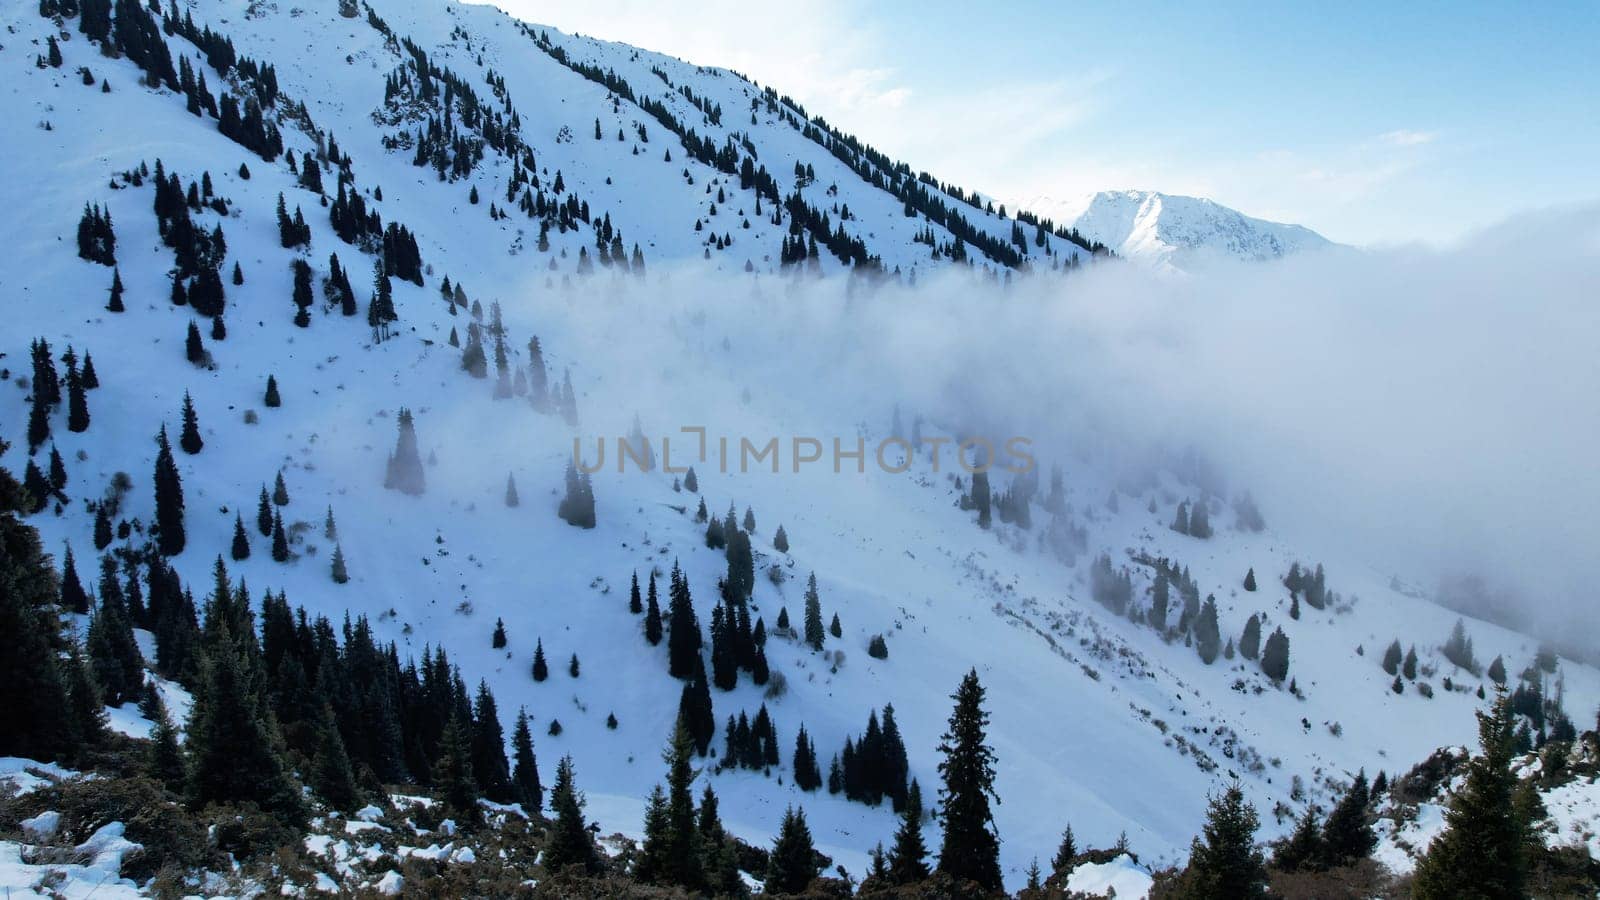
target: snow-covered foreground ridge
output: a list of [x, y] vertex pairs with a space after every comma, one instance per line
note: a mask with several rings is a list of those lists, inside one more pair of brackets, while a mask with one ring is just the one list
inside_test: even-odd
[[[932, 797], [951, 690], [974, 667], [988, 691], [1003, 867], [1013, 885], [1071, 822], [1083, 845], [1110, 846], [1122, 832], [1146, 864], [1180, 860], [1216, 787], [1237, 778], [1275, 836], [1308, 801], [1326, 805], [1356, 772], [1405, 769], [1441, 744], [1469, 741], [1489, 661], [1502, 656], [1513, 683], [1538, 650], [1530, 637], [1468, 620], [1479, 675], [1441, 655], [1457, 617], [1389, 575], [1321, 546], [1292, 546], [1201, 466], [1168, 458], [1130, 472], [1107, 452], [1072, 454], [1045, 440], [1055, 421], [985, 421], [983, 378], [944, 366], [907, 366], [985, 277], [958, 267], [990, 235], [992, 272], [1004, 271], [1016, 222], [963, 205], [953, 233], [888, 189], [892, 167], [819, 144], [782, 102], [728, 73], [519, 24], [486, 7], [386, 2], [346, 18], [337, 4], [197, 2], [182, 12], [273, 75], [221, 74], [184, 33], [165, 37], [176, 68], [206, 74], [210, 94], [260, 97], [279, 137], [242, 123], [231, 140], [205, 108], [192, 115], [181, 90], [143, 87], [133, 58], [107, 59], [67, 20], [60, 28], [29, 3], [7, 0], [0, 111], [15, 124], [4, 144], [28, 175], [0, 183], [0, 241], [13, 255], [0, 280], [8, 322], [0, 406], [13, 472], [27, 465], [27, 341], [92, 353], [101, 386], [88, 394], [92, 424], [74, 433], [57, 411], [35, 461], [58, 449], [69, 477], [60, 504], [31, 518], [56, 553], [70, 545], [91, 574], [96, 501], [126, 472], [131, 484], [114, 525], [151, 523], [154, 431], [177, 433], [185, 394], [197, 409], [204, 450], [180, 455], [188, 546], [173, 559], [185, 582], [205, 586], [218, 556], [256, 591], [273, 590], [335, 621], [362, 616], [405, 657], [443, 646], [468, 680], [486, 679], [505, 714], [526, 706], [545, 767], [569, 752], [603, 831], [637, 834], [683, 688], [627, 606], [630, 577], [681, 568], [707, 624], [728, 559], [708, 544], [696, 510], [753, 512], [751, 613], [766, 622], [772, 681], [713, 691], [716, 723], [768, 705], [784, 757], [771, 773], [705, 770], [731, 832], [767, 845], [786, 806], [804, 805], [819, 848], [857, 876], [897, 823], [891, 811], [795, 787], [789, 755], [802, 724], [826, 763], [892, 703], [913, 774]], [[876, 447], [887, 436], [1039, 435], [1035, 479], [993, 476], [994, 517], [981, 528], [967, 472], [920, 454], [904, 473], [827, 467], [742, 473], [698, 465], [696, 492], [664, 471], [593, 474], [595, 528], [573, 528], [556, 515], [573, 444], [629, 434], [635, 418], [650, 437], [697, 425], [733, 438], [806, 435]], [[224, 337], [171, 287], [206, 293], [205, 272], [186, 272], [152, 215], [157, 165], [185, 192], [197, 182], [192, 223], [227, 240], [203, 249], [226, 294]], [[288, 560], [275, 561], [259, 533], [249, 559], [231, 559], [235, 521], [282, 472]], [[1600, 671], [1562, 659], [1530, 676], [1584, 722], [1600, 701]], [[401, 406], [414, 420], [427, 488], [417, 496], [384, 488]], [[841, 622], [820, 653], [774, 627], [782, 609], [799, 623], [807, 576], [815, 572], [824, 618]], [[73, 239], [86, 203], [107, 212], [115, 234], [114, 267], [79, 258]], [[1089, 258], [1078, 242], [1026, 227], [1022, 241], [1037, 273]], [[387, 258], [396, 320], [369, 327], [374, 261]], [[572, 388], [569, 417], [534, 408], [529, 387], [545, 375]], [[1288, 668], [1274, 679], [1244, 646], [1252, 618], [1263, 650], [1284, 638]], [[331, 507], [349, 581], [333, 582], [323, 521]], [[1396, 639], [1418, 654], [1408, 676], [1384, 670], [1384, 650]], [[485, 379], [462, 370], [469, 331], [482, 332]], [[332, 253], [352, 284], [355, 316], [344, 316]], [[739, 171], [756, 157], [776, 186], [772, 195]], [[851, 266], [902, 272], [895, 285], [843, 273]], [[782, 265], [797, 219], [807, 262]], [[296, 310], [296, 260], [310, 271], [304, 311]], [[536, 642], [551, 662], [547, 681], [529, 677]], [[191, 321], [205, 344], [199, 364], [185, 358]], [[496, 331], [504, 333], [505, 391], [498, 390]], [[1152, 623], [1159, 583], [1170, 593], [1160, 628]], [[114, 270], [125, 312], [106, 310]], [[1204, 508], [1210, 528], [1172, 528]], [[283, 402], [263, 402], [270, 374]], [[509, 643], [490, 647], [497, 619]]]

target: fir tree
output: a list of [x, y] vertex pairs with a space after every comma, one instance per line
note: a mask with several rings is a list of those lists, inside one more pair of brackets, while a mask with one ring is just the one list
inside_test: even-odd
[[507, 644], [507, 638], [502, 619], [497, 618], [496, 625], [492, 637], [492, 647], [495, 649], [503, 649]]
[[120, 277], [120, 271], [114, 268], [113, 282], [110, 288], [108, 302], [106, 308], [109, 312], [120, 313], [125, 311], [125, 306], [123, 301], [124, 287]]
[[1315, 808], [1308, 806], [1290, 836], [1275, 844], [1272, 866], [1279, 871], [1292, 872], [1317, 869], [1325, 856], [1321, 833]]
[[1052, 874], [1058, 876], [1065, 876], [1070, 873], [1078, 852], [1073, 831], [1069, 823], [1064, 830], [1060, 843], [1052, 861]]
[[184, 398], [181, 414], [182, 427], [180, 433], [180, 447], [187, 453], [191, 455], [198, 454], [205, 444], [199, 433], [197, 416], [190, 393], [186, 392]]
[[337, 584], [346, 584], [349, 580], [346, 559], [342, 551], [342, 545], [336, 543], [331, 562], [331, 578]]
[[702, 643], [702, 639], [686, 578], [675, 562], [669, 586], [668, 627], [669, 673], [676, 678], [688, 678], [694, 673]]
[[274, 505], [281, 507], [288, 505], [290, 500], [282, 470], [280, 468], [275, 477], [275, 482], [271, 498]]
[[1208, 595], [1194, 624], [1194, 634], [1196, 650], [1203, 662], [1208, 665], [1215, 661], [1219, 652], [1221, 642], [1215, 600], [1213, 596]]
[[76, 746], [63, 748], [64, 755], [84, 756], [84, 751], [99, 747], [104, 743], [108, 722], [103, 696], [90, 666], [74, 641], [69, 648], [62, 677], [66, 690], [64, 697], [56, 693], [55, 687], [46, 680], [40, 682], [48, 694], [63, 701], [63, 705], [52, 712], [58, 716], [65, 715], [65, 720], [43, 730], [45, 736], [54, 732], [69, 735]]
[[87, 387], [82, 376], [75, 367], [69, 367], [66, 378], [68, 405], [67, 427], [70, 432], [81, 433], [87, 430], [90, 424], [90, 415], [87, 407], [86, 394]]
[[986, 742], [987, 713], [983, 709], [985, 692], [974, 669], [967, 674], [952, 698], [956, 704], [938, 750], [944, 757], [938, 767], [945, 784], [940, 796], [944, 832], [937, 869], [959, 880], [971, 881], [988, 890], [1000, 890], [1001, 882], [998, 855], [999, 842], [990, 810], [990, 800], [999, 801], [994, 789], [994, 754]]
[[104, 503], [96, 504], [94, 527], [94, 543], [97, 550], [104, 550], [113, 540], [113, 531], [107, 507]]
[[[0, 467], [0, 547], [6, 548], [0, 554], [0, 633], [6, 636], [5, 652], [0, 653], [0, 708], [5, 710], [5, 726], [0, 729], [0, 754], [43, 760], [68, 760], [83, 729], [74, 727], [69, 715], [69, 681], [61, 669], [59, 624], [52, 609], [57, 596], [55, 577], [36, 530], [17, 517], [22, 510], [22, 491], [12, 475]], [[104, 716], [97, 696], [87, 705], [93, 713]], [[8, 448], [0, 440], [0, 455]]]
[[271, 555], [274, 561], [280, 563], [289, 561], [290, 553], [286, 532], [283, 525], [281, 514], [274, 513], [271, 547]]
[[568, 669], [570, 677], [577, 678], [580, 676], [580, 664], [577, 654], [573, 653], [570, 658]]
[[532, 677], [537, 682], [544, 682], [548, 677], [548, 665], [542, 647], [542, 639], [536, 640], [536, 647], [532, 665]]
[[514, 508], [520, 506], [520, 501], [513, 474], [508, 474], [506, 488], [504, 498], [504, 504], [509, 508]]
[[629, 602], [629, 613], [636, 615], [641, 614], [644, 610], [636, 569], [634, 570], [631, 578]]
[[824, 628], [822, 623], [820, 601], [814, 571], [809, 577], [807, 589], [804, 598], [804, 637], [806, 644], [814, 650], [820, 650], [824, 642]]
[[922, 818], [924, 813], [920, 786], [913, 778], [909, 788], [907, 802], [889, 855], [888, 872], [891, 883], [898, 885], [911, 885], [922, 881], [930, 875], [926, 862], [927, 852], [922, 833]]
[[1235, 784], [1225, 789], [1222, 794], [1211, 799], [1202, 837], [1196, 837], [1192, 843], [1189, 867], [1183, 878], [1184, 889], [1178, 896], [1198, 898], [1240, 898], [1265, 897], [1267, 880], [1263, 855], [1255, 847], [1254, 837], [1259, 824], [1257, 813], [1245, 799], [1241, 788]]
[[264, 405], [269, 408], [277, 408], [281, 406], [281, 399], [277, 382], [274, 375], [269, 374], [266, 386], [264, 401]]
[[1412, 895], [1422, 900], [1467, 897], [1521, 897], [1527, 894], [1529, 832], [1533, 825], [1527, 806], [1519, 810], [1517, 778], [1511, 767], [1516, 741], [1516, 719], [1510, 699], [1502, 690], [1488, 713], [1478, 712], [1480, 752], [1469, 761], [1463, 786], [1452, 795], [1445, 817], [1446, 830], [1434, 840], [1417, 866]]
[[659, 645], [663, 636], [663, 624], [658, 599], [655, 574], [653, 570], [649, 577], [648, 586], [648, 598], [646, 608], [644, 629], [647, 642], [654, 646]]
[[512, 791], [516, 799], [530, 815], [538, 815], [543, 808], [543, 791], [534, 751], [529, 722], [525, 709], [519, 709], [512, 740], [513, 752]]
[[1377, 836], [1368, 817], [1371, 792], [1365, 774], [1361, 771], [1330, 814], [1323, 828], [1321, 838], [1322, 864], [1327, 867], [1340, 867], [1370, 856], [1377, 844]]
[[505, 755], [503, 731], [499, 720], [496, 702], [486, 683], [480, 680], [474, 704], [471, 739], [471, 754], [474, 776], [484, 795], [494, 802], [501, 803], [514, 802], [515, 798], [509, 766]]
[[155, 465], [154, 483], [155, 491], [155, 523], [158, 550], [166, 557], [181, 554], [186, 544], [184, 525], [184, 501], [180, 478], [163, 425], [158, 435], [158, 453]]
[[769, 866], [766, 876], [766, 888], [768, 892], [778, 894], [794, 894], [802, 892], [816, 878], [818, 871], [812, 838], [802, 810], [791, 808], [786, 809], [779, 833], [769, 857]]
[[475, 779], [472, 758], [471, 724], [461, 712], [457, 711], [446, 726], [439, 743], [439, 755], [432, 774], [433, 783], [442, 795], [446, 812], [459, 825], [470, 827], [478, 823], [480, 815], [477, 803], [478, 785]]
[[1247, 591], [1253, 592], [1257, 590], [1257, 584], [1254, 572], [1253, 567], [1248, 570], [1243, 583], [1243, 587]]
[[834, 613], [829, 626], [829, 632], [834, 638], [842, 638], [842, 627], [837, 613]]
[[1261, 653], [1261, 665], [1263, 673], [1276, 682], [1281, 682], [1288, 676], [1289, 660], [1289, 640], [1280, 628], [1275, 628], [1273, 632], [1267, 639]]
[[270, 537], [272, 533], [273, 517], [273, 510], [268, 493], [263, 483], [260, 491], [256, 521], [257, 528], [263, 536]]
[[236, 514], [236, 522], [232, 540], [231, 553], [232, 558], [236, 561], [248, 559], [250, 555], [250, 544], [242, 520], [242, 515]]
[[1239, 653], [1246, 659], [1254, 660], [1258, 658], [1260, 652], [1261, 634], [1261, 620], [1259, 615], [1253, 613], [1246, 622], [1245, 628], [1239, 643]]
[[774, 549], [781, 553], [788, 553], [789, 549], [789, 542], [784, 527], [780, 524], [775, 534], [773, 543]]
[[584, 800], [575, 787], [572, 758], [566, 755], [558, 765], [551, 806], [556, 818], [548, 831], [542, 863], [547, 871], [556, 872], [575, 866], [587, 873], [597, 872], [600, 867], [599, 859], [583, 817]]
[[1386, 650], [1381, 665], [1386, 674], [1393, 676], [1398, 675], [1403, 656], [1402, 648], [1398, 640], [1394, 640]]
[[61, 597], [61, 605], [65, 610], [79, 614], [88, 614], [90, 607], [89, 598], [77, 572], [71, 548], [69, 544], [65, 550], [62, 566]]
[[395, 452], [388, 458], [384, 487], [412, 495], [421, 495], [425, 489], [425, 479], [412, 414], [403, 406], [398, 413], [398, 436]]
[[322, 703], [316, 722], [317, 743], [310, 774], [310, 785], [329, 808], [347, 813], [355, 809], [361, 797], [356, 781], [355, 774], [332, 709], [327, 703]]

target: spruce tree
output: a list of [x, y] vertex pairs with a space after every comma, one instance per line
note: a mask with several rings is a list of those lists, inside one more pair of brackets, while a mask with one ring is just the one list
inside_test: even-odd
[[[69, 717], [69, 683], [61, 668], [59, 623], [53, 611], [57, 588], [48, 555], [44, 554], [37, 531], [17, 517], [23, 502], [21, 487], [6, 469], [0, 468], [0, 577], [0, 633], [6, 636], [5, 652], [0, 653], [0, 709], [5, 710], [5, 726], [0, 728], [0, 754], [47, 760], [68, 760], [78, 734]], [[96, 696], [91, 706], [95, 713], [104, 714]], [[0, 440], [0, 455], [8, 448]]]
[[280, 468], [275, 477], [275, 482], [271, 498], [274, 505], [281, 507], [289, 504], [290, 500], [282, 470]]
[[990, 800], [999, 801], [993, 789], [995, 755], [986, 742], [987, 713], [983, 709], [985, 692], [974, 669], [965, 676], [952, 698], [956, 704], [938, 749], [944, 757], [938, 767], [945, 784], [940, 796], [944, 832], [937, 869], [957, 879], [971, 881], [988, 890], [1000, 890], [1001, 882], [998, 855], [999, 842], [990, 809]]
[[106, 309], [113, 313], [120, 313], [125, 311], [125, 306], [123, 301], [124, 287], [120, 277], [120, 271], [114, 268], [113, 281], [109, 293], [109, 297]]
[[158, 453], [155, 465], [154, 483], [155, 493], [155, 519], [157, 546], [164, 557], [181, 554], [187, 542], [184, 527], [184, 502], [181, 481], [163, 424], [158, 435]]
[[503, 730], [498, 717], [497, 705], [485, 681], [480, 681], [474, 704], [471, 740], [471, 754], [474, 776], [484, 795], [494, 802], [501, 803], [515, 802], [515, 793], [512, 785], [509, 765], [505, 755]]
[[814, 571], [809, 577], [808, 585], [804, 598], [804, 641], [814, 650], [822, 649], [824, 641], [824, 628], [821, 616], [820, 599], [818, 593]]
[[304, 813], [299, 794], [279, 749], [282, 744], [265, 700], [259, 679], [251, 673], [255, 665], [234, 640], [225, 620], [215, 624], [216, 633], [204, 660], [186, 730], [185, 749], [188, 755], [188, 794], [192, 805], [199, 809], [210, 803], [251, 803], [289, 823], [298, 823]]
[[459, 825], [470, 827], [476, 825], [480, 818], [477, 802], [479, 787], [475, 778], [472, 760], [471, 722], [459, 709], [451, 717], [443, 732], [439, 745], [439, 756], [434, 766], [432, 781], [442, 795], [446, 812]]
[[1258, 589], [1253, 567], [1248, 570], [1243, 582], [1243, 586], [1246, 591], [1254, 592]]
[[631, 577], [629, 604], [629, 609], [630, 613], [636, 615], [640, 614], [644, 611], [638, 579], [636, 570], [634, 570]]
[[519, 709], [512, 740], [513, 752], [512, 793], [528, 814], [536, 816], [541, 813], [543, 805], [543, 790], [535, 756], [528, 717], [525, 709]]
[[789, 541], [784, 526], [780, 524], [775, 534], [773, 543], [774, 549], [781, 553], [788, 553], [789, 549]]
[[818, 874], [812, 837], [806, 822], [803, 809], [786, 808], [779, 833], [769, 857], [769, 866], [766, 876], [766, 889], [770, 894], [796, 894], [805, 890]]
[[384, 487], [412, 495], [421, 495], [425, 489], [425, 479], [412, 414], [403, 406], [398, 413], [398, 437], [395, 451], [388, 459]]
[[583, 816], [584, 800], [575, 787], [573, 764], [570, 756], [566, 756], [559, 762], [550, 805], [555, 815], [555, 821], [548, 830], [543, 857], [544, 868], [551, 872], [559, 872], [574, 865], [586, 873], [596, 873], [600, 867], [599, 859]]
[[1381, 663], [1383, 670], [1392, 677], [1398, 675], [1403, 656], [1402, 648], [1398, 640], [1394, 640], [1386, 650]]
[[667, 778], [665, 830], [660, 836], [666, 842], [660, 857], [665, 864], [657, 879], [662, 883], [676, 886], [692, 892], [702, 889], [706, 881], [702, 864], [700, 835], [695, 818], [695, 811], [691, 788], [697, 772], [692, 765], [694, 742], [687, 723], [680, 717], [674, 728], [671, 740], [662, 757], [668, 767]]
[[331, 578], [337, 584], [346, 584], [349, 580], [346, 559], [342, 551], [342, 545], [336, 543], [331, 562]]
[[507, 638], [502, 619], [497, 618], [496, 625], [492, 637], [492, 647], [495, 649], [503, 649], [507, 644]]
[[930, 874], [926, 861], [927, 851], [922, 832], [923, 805], [920, 787], [913, 778], [909, 788], [908, 799], [889, 856], [888, 871], [891, 882], [897, 885], [911, 885], [926, 879]]
[[1052, 861], [1052, 874], [1058, 876], [1069, 875], [1078, 852], [1073, 831], [1069, 823], [1064, 830], [1060, 843]]
[[648, 586], [648, 596], [644, 627], [646, 640], [653, 646], [659, 645], [663, 636], [663, 624], [658, 599], [655, 574], [653, 570], [649, 577]]
[[190, 393], [185, 392], [181, 415], [182, 425], [180, 435], [180, 447], [187, 453], [193, 455], [199, 453], [205, 444], [199, 432], [197, 416]]
[[1221, 642], [1215, 601], [1214, 596], [1208, 595], [1194, 624], [1195, 646], [1198, 654], [1204, 663], [1208, 665], [1215, 661], [1219, 653]]
[[1261, 632], [1261, 621], [1259, 615], [1253, 613], [1247, 621], [1239, 645], [1239, 653], [1246, 659], [1254, 660], [1258, 658], [1260, 652]]
[[92, 359], [92, 355], [86, 351], [81, 376], [83, 387], [90, 390], [99, 389], [100, 383]]
[[291, 556], [285, 530], [280, 512], [274, 516], [271, 550], [271, 556], [275, 562], [287, 562]]
[[70, 544], [65, 549], [62, 567], [61, 595], [61, 607], [67, 611], [79, 614], [87, 614], [90, 609], [90, 600], [78, 574]]
[[231, 553], [232, 559], [239, 561], [248, 559], [250, 555], [250, 546], [247, 534], [244, 528], [241, 515], [236, 514], [236, 522], [232, 540]]
[[323, 702], [315, 721], [316, 747], [310, 774], [310, 785], [329, 808], [346, 813], [353, 812], [361, 798], [353, 768], [331, 707]]
[[1322, 865], [1325, 853], [1315, 807], [1308, 806], [1290, 836], [1275, 844], [1272, 865], [1277, 870], [1288, 872], [1316, 869]]
[[1246, 801], [1239, 785], [1233, 783], [1220, 795], [1211, 798], [1202, 837], [1196, 837], [1192, 843], [1189, 867], [1183, 878], [1184, 889], [1178, 896], [1198, 898], [1261, 898], [1266, 896], [1267, 879], [1263, 854], [1255, 847], [1255, 833], [1259, 825], [1259, 818], [1254, 808]]
[[[188, 324], [185, 342], [185, 349], [186, 359], [191, 363], [197, 365], [203, 365], [206, 361], [207, 356], [198, 327], [192, 319]], [[175, 281], [175, 290], [178, 289]]]
[[259, 496], [256, 520], [257, 528], [264, 537], [271, 537], [273, 529], [273, 510], [268, 492], [263, 484]]
[[1273, 633], [1267, 638], [1261, 654], [1261, 665], [1263, 673], [1276, 682], [1281, 682], [1288, 676], [1289, 660], [1289, 640], [1280, 628], [1275, 628]]
[[520, 506], [520, 499], [517, 490], [513, 474], [508, 474], [507, 482], [504, 497], [504, 504], [509, 508], [514, 508]]
[[675, 562], [669, 586], [668, 627], [669, 673], [676, 678], [688, 678], [694, 673], [702, 643], [702, 637], [694, 610], [687, 580]]
[[277, 408], [281, 406], [281, 398], [277, 382], [274, 375], [269, 374], [266, 386], [264, 398], [264, 405], [269, 408]]
[[548, 677], [548, 666], [542, 646], [542, 639], [537, 639], [532, 665], [532, 677], [537, 682], [544, 682]]
[[90, 415], [87, 407], [86, 394], [86, 386], [82, 376], [75, 367], [69, 367], [66, 379], [68, 398], [68, 412], [67, 427], [70, 432], [81, 433], [88, 429], [90, 422]]
[[[61, 707], [54, 711], [57, 716], [64, 716], [64, 731], [71, 736], [72, 744], [63, 749], [63, 755], [84, 756], [86, 751], [101, 746], [105, 740], [108, 721], [103, 696], [95, 679], [92, 669], [75, 642], [70, 645], [61, 677], [67, 692]], [[48, 682], [43, 682], [48, 692], [55, 697], [53, 688]], [[44, 734], [49, 734], [55, 729], [46, 729]]]
[[1527, 896], [1529, 830], [1534, 826], [1528, 811], [1517, 804], [1518, 780], [1511, 767], [1516, 743], [1516, 718], [1510, 697], [1501, 690], [1489, 713], [1478, 712], [1480, 752], [1469, 761], [1463, 786], [1452, 795], [1445, 817], [1446, 830], [1434, 840], [1417, 866], [1412, 895], [1422, 900], [1467, 897], [1518, 897]]
[[103, 550], [112, 543], [114, 536], [110, 518], [106, 504], [97, 502], [95, 512], [95, 519], [93, 529], [93, 539], [96, 550]]
[[1340, 867], [1370, 856], [1377, 844], [1377, 836], [1368, 817], [1370, 790], [1364, 772], [1359, 772], [1344, 796], [1330, 814], [1323, 828], [1321, 846], [1323, 851], [1322, 864], [1328, 867]]

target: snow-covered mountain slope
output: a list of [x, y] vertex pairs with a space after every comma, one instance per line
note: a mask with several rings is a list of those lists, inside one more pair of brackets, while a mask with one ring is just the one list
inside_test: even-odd
[[1337, 246], [1303, 226], [1277, 223], [1251, 217], [1210, 200], [1148, 191], [1103, 191], [1062, 207], [1061, 218], [1091, 240], [1104, 244], [1119, 256], [1165, 270], [1189, 271], [1222, 260], [1260, 261]]
[[[892, 702], [917, 776], [932, 800], [949, 693], [974, 666], [988, 691], [1006, 879], [1015, 885], [1070, 821], [1082, 843], [1108, 847], [1122, 831], [1144, 860], [1178, 860], [1202, 820], [1208, 790], [1237, 776], [1277, 833], [1306, 799], [1325, 799], [1356, 771], [1406, 767], [1441, 743], [1469, 740], [1482, 677], [1454, 669], [1437, 651], [1457, 617], [1355, 560], [1240, 527], [1222, 497], [1211, 499], [1218, 533], [1204, 540], [1168, 529], [1179, 503], [1207, 489], [1168, 470], [1131, 483], [1104, 458], [1060, 458], [1070, 508], [984, 529], [962, 508], [951, 455], [891, 474], [870, 463], [896, 403], [856, 360], [861, 304], [917, 312], [913, 273], [965, 278], [953, 257], [976, 246], [884, 189], [896, 172], [839, 142], [854, 168], [820, 145], [783, 103], [734, 75], [611, 44], [527, 28], [485, 6], [379, 1], [368, 16], [343, 17], [336, 1], [196, 0], [183, 11], [274, 72], [281, 95], [267, 110], [291, 156], [267, 160], [218, 132], [216, 118], [188, 113], [182, 92], [143, 86], [133, 60], [105, 58], [74, 26], [41, 18], [34, 0], [5, 0], [0, 96], [9, 178], [0, 185], [5, 366], [0, 402], [14, 472], [26, 465], [27, 342], [92, 353], [103, 386], [88, 395], [93, 424], [76, 434], [56, 415], [50, 437], [66, 461], [70, 502], [33, 518], [56, 551], [70, 545], [87, 567], [94, 529], [84, 505], [126, 472], [125, 518], [151, 522], [153, 435], [193, 395], [206, 445], [180, 457], [190, 546], [174, 561], [186, 580], [203, 586], [262, 485], [285, 473], [293, 559], [274, 563], [262, 541], [231, 572], [332, 618], [363, 614], [406, 655], [443, 645], [468, 681], [488, 679], [504, 713], [529, 708], [545, 770], [567, 752], [602, 829], [637, 834], [682, 689], [627, 608], [628, 578], [683, 567], [705, 624], [727, 565], [693, 517], [699, 499], [662, 472], [617, 474], [614, 442], [638, 414], [649, 437], [670, 436], [676, 465], [696, 442], [685, 426], [708, 428], [712, 455], [694, 463], [708, 508], [754, 510], [758, 576], [751, 610], [772, 627], [781, 608], [798, 620], [806, 575], [816, 572], [824, 613], [843, 623], [822, 654], [774, 634], [767, 655], [787, 688], [714, 691], [716, 721], [768, 704], [785, 757], [778, 775], [710, 771], [728, 828], [753, 843], [769, 843], [785, 805], [804, 805], [820, 848], [857, 875], [895, 826], [893, 813], [794, 787], [787, 760], [803, 723], [825, 762]], [[292, 260], [308, 262], [320, 287], [337, 252], [365, 309], [376, 245], [341, 241], [330, 219], [341, 167], [370, 210], [416, 234], [422, 284], [393, 279], [397, 320], [387, 341], [316, 294], [305, 328], [294, 324]], [[211, 323], [169, 300], [174, 259], [152, 213], [155, 162], [185, 185], [207, 174], [224, 211], [199, 203], [194, 222], [226, 233], [226, 329], [202, 367], [185, 360], [185, 329]], [[868, 292], [857, 278], [811, 278], [779, 257], [800, 203], [785, 209], [706, 162], [642, 106], [647, 98], [715, 147], [758, 158], [785, 198], [795, 194], [904, 281]], [[1145, 625], [1157, 559], [1175, 560], [1216, 603], [1220, 634], [1235, 644], [1253, 613], [1289, 637], [1294, 694], [1238, 655], [1203, 663], [1185, 637]], [[440, 298], [446, 276], [471, 302], [503, 309], [508, 370], [523, 376], [534, 334], [556, 379], [569, 370], [580, 413], [575, 427], [464, 373], [451, 335], [465, 337], [471, 313]], [[596, 438], [611, 442], [607, 469], [595, 475], [598, 528], [571, 528], [554, 514], [575, 438], [592, 453]], [[105, 311], [113, 269], [78, 258], [72, 240], [85, 203], [110, 210], [126, 313]], [[429, 483], [419, 498], [382, 488], [400, 406], [415, 413]], [[780, 473], [719, 471], [715, 440], [780, 436]], [[867, 444], [868, 463], [789, 470], [792, 435]], [[1537, 649], [1525, 635], [1471, 621], [1477, 656], [1521, 668]], [[1279, 580], [1295, 564], [1325, 563], [1337, 602], [1299, 609]], [[1119, 614], [1092, 599], [1090, 564], [1102, 551], [1128, 576], [1133, 603]], [[1600, 671], [1561, 661], [1567, 708], [1584, 717], [1600, 702]], [[1420, 678], [1395, 693], [1377, 658], [1395, 637], [1418, 644]], [[236, 96], [252, 87], [237, 69], [225, 77], [180, 33], [167, 48]], [[447, 84], [454, 104], [440, 133], [466, 143], [413, 164]], [[1087, 255], [1075, 241], [1029, 229], [1023, 244], [1054, 267]], [[275, 212], [279, 195], [308, 222], [311, 245], [284, 248]], [[331, 506], [351, 581], [333, 584], [321, 524]], [[972, 232], [1006, 240], [1016, 224], [952, 200]], [[646, 265], [604, 264], [602, 216]], [[926, 415], [925, 436], [965, 434], [958, 409], [904, 410]], [[556, 673], [542, 684], [528, 677], [536, 640]], [[267, 375], [276, 376], [284, 405], [262, 407]], [[838, 277], [845, 264], [822, 249], [815, 268]], [[505, 651], [489, 647], [497, 617], [511, 636]], [[54, 36], [64, 64], [37, 66]], [[887, 659], [866, 655], [872, 636], [886, 636]], [[607, 88], [562, 61], [610, 77]], [[502, 502], [512, 475], [522, 503]], [[324, 190], [305, 186], [309, 159]], [[772, 547], [781, 523], [791, 550]], [[482, 102], [468, 113], [460, 85]]]

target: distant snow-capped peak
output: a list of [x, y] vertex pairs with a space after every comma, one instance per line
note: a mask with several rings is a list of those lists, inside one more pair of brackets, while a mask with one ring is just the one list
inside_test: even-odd
[[1150, 191], [1102, 191], [1063, 207], [1063, 221], [1091, 240], [1103, 243], [1119, 256], [1166, 270], [1190, 271], [1214, 260], [1264, 261], [1336, 245], [1304, 226], [1278, 223], [1251, 217], [1208, 199], [1174, 195]]

